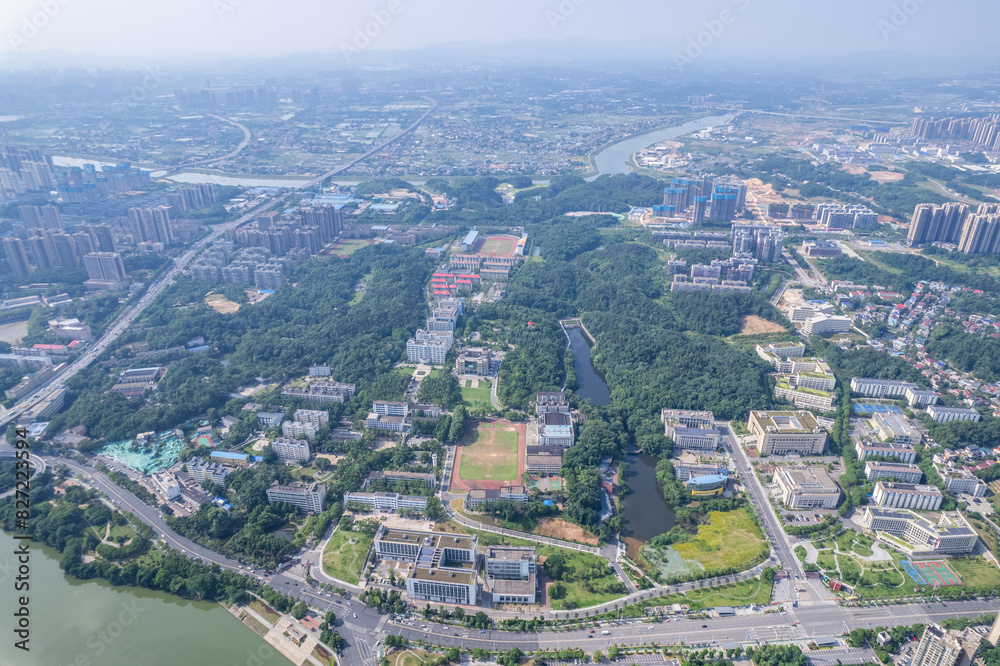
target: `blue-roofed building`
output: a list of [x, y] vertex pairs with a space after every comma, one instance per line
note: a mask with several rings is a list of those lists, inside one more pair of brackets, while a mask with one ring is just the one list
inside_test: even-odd
[[[220, 462], [226, 465], [233, 466], [238, 466], [245, 467], [249, 465], [250, 459], [250, 455], [243, 453], [214, 451], [210, 453], [210, 460], [213, 462]], [[254, 456], [255, 459], [260, 457]]]
[[475, 230], [470, 231], [462, 242], [462, 251], [467, 253], [471, 251], [475, 244], [478, 237], [479, 231]]
[[547, 412], [538, 417], [537, 424], [538, 446], [559, 446], [568, 447], [574, 444], [574, 430], [572, 418], [569, 414], [562, 412]]

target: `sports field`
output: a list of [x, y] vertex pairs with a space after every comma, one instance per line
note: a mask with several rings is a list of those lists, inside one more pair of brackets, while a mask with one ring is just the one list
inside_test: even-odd
[[478, 250], [479, 253], [488, 255], [501, 256], [509, 256], [513, 254], [517, 241], [516, 237], [508, 236], [489, 236], [481, 240], [481, 246]]
[[475, 480], [514, 481], [518, 475], [518, 454], [519, 436], [513, 426], [504, 422], [490, 421], [474, 423], [468, 428], [461, 444], [461, 459], [457, 477], [463, 480]]
[[914, 562], [904, 559], [901, 564], [914, 581], [921, 585], [946, 586], [961, 585], [962, 583], [959, 577], [949, 566], [945, 561], [930, 561]]
[[204, 446], [215, 447], [215, 444], [210, 435], [204, 434], [196, 437], [195, 442], [194, 441], [196, 447]]

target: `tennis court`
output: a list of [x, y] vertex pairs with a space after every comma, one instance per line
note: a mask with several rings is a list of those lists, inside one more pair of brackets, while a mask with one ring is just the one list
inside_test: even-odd
[[903, 414], [902, 410], [898, 407], [894, 405], [870, 404], [854, 404], [854, 412], [858, 414], [870, 413], [868, 414], [881, 413], [886, 413]]
[[914, 581], [921, 585], [946, 586], [962, 585], [959, 577], [949, 566], [945, 561], [931, 561], [913, 562], [909, 560], [902, 560], [901, 564]]

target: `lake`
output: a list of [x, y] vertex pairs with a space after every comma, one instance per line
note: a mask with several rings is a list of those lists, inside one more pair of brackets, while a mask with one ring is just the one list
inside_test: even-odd
[[659, 129], [626, 138], [603, 149], [594, 155], [593, 163], [598, 172], [585, 180], [594, 180], [602, 174], [627, 174], [632, 172], [630, 165], [631, 156], [637, 151], [653, 144], [672, 139], [707, 128], [725, 124], [734, 116], [724, 115], [722, 116], [709, 116], [688, 122], [682, 125]]
[[[299, 178], [258, 176], [238, 174], [214, 173], [207, 173], [199, 171], [181, 171], [166, 178], [170, 180], [186, 184], [195, 184], [208, 183], [227, 186], [291, 188], [301, 188], [312, 178], [308, 177]], [[160, 171], [151, 173], [151, 177], [164, 177], [167, 172]]]
[[291, 663], [228, 612], [215, 603], [189, 601], [164, 593], [138, 588], [116, 587], [99, 580], [79, 581], [65, 575], [58, 566], [58, 552], [39, 544], [31, 545], [29, 607], [31, 622], [30, 653], [13, 648], [12, 615], [15, 610], [15, 538], [0, 531], [0, 616], [5, 638], [0, 643], [0, 664], [17, 664], [21, 666], [133, 666], [141, 664], [155, 664], [164, 666], [196, 664], [230, 665], [287, 666]]
[[[670, 530], [675, 525], [675, 514], [664, 498], [656, 481], [655, 470], [658, 459], [652, 455], [630, 454], [626, 459], [628, 466], [625, 482], [632, 492], [626, 496], [622, 504], [622, 519], [623, 525], [621, 535], [627, 545], [629, 556], [635, 560], [642, 546], [654, 537]], [[603, 407], [611, 404], [611, 396], [607, 385], [590, 362], [590, 348], [587, 337], [580, 327], [567, 328], [579, 385], [576, 395], [590, 399]]]

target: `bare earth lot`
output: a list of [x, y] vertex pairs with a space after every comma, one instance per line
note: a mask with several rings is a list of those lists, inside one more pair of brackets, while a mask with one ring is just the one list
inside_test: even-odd
[[755, 315], [749, 315], [742, 318], [740, 334], [755, 334], [785, 331], [784, 327], [778, 324], [764, 319]]

